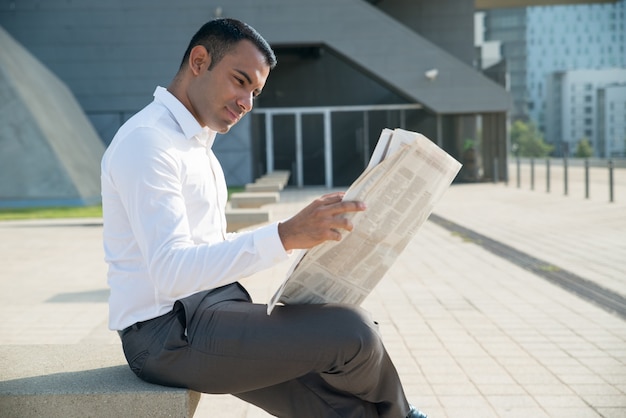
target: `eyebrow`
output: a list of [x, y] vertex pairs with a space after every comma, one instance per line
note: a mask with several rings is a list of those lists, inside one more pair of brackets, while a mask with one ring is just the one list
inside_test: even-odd
[[[252, 80], [248, 73], [242, 70], [236, 69], [235, 70], [235, 71], [245, 78], [248, 83], [248, 84], [252, 84]], [[255, 89], [254, 91], [258, 96], [261, 92], [261, 89]]]
[[252, 84], [252, 82], [251, 78], [245, 71], [237, 69], [235, 69], [235, 71], [245, 78], [249, 84]]

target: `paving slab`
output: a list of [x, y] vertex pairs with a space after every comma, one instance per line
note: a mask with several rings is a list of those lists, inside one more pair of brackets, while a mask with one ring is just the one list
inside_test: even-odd
[[[383, 338], [404, 382], [409, 399], [433, 417], [626, 417], [626, 323], [623, 318], [549, 281], [531, 271], [434, 222], [428, 220], [364, 305], [379, 322]], [[67, 344], [118, 344], [118, 336], [106, 329], [107, 310], [106, 269], [102, 256], [101, 219], [75, 221], [1, 222], [0, 229], [0, 345]], [[590, 280], [620, 295], [625, 291], [626, 204], [618, 200], [613, 203], [517, 187], [511, 180], [508, 186], [501, 183], [453, 185], [436, 208], [434, 214]], [[270, 415], [229, 395], [202, 395], [195, 417], [262, 418]], [[286, 189], [280, 192], [280, 202], [269, 206], [273, 219], [285, 219], [315, 197], [328, 191], [324, 188]], [[287, 262], [243, 280], [256, 302], [266, 303], [290, 266]]]

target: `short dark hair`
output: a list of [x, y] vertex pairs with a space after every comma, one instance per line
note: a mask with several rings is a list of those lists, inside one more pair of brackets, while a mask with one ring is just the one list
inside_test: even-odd
[[265, 39], [253, 28], [247, 24], [238, 20], [229, 18], [222, 18], [212, 20], [204, 24], [196, 33], [192, 38], [181, 62], [181, 70], [189, 59], [191, 51], [195, 46], [200, 45], [204, 46], [210, 55], [211, 59], [209, 70], [215, 65], [239, 42], [243, 40], [249, 40], [264, 54], [266, 61], [271, 70], [275, 67], [277, 60], [275, 55], [272, 49]]

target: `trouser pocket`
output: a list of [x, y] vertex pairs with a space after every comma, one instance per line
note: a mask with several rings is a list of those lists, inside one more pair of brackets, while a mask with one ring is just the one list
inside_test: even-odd
[[141, 377], [141, 374], [146, 361], [149, 354], [148, 351], [142, 351], [135, 356], [129, 360], [127, 359], [129, 365], [132, 371], [139, 377]]

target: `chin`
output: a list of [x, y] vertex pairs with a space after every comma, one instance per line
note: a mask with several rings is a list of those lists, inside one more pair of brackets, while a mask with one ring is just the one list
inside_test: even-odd
[[228, 125], [228, 126], [217, 128], [219, 129], [215, 129], [215, 131], [221, 134], [225, 134], [225, 133], [229, 132], [229, 131], [233, 125]]
[[231, 129], [234, 124], [235, 123], [227, 123], [223, 121], [216, 123], [207, 123], [206, 126], [213, 131], [222, 134], [226, 133]]

